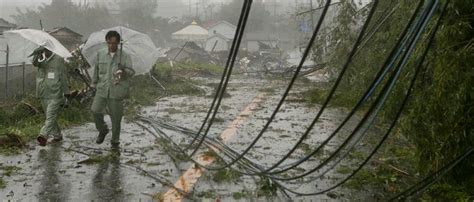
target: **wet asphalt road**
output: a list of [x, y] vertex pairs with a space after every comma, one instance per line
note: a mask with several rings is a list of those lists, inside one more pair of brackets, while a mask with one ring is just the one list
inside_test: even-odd
[[[156, 136], [130, 120], [123, 120], [122, 127], [120, 155], [110, 150], [110, 133], [106, 138], [105, 142], [100, 145], [94, 144], [97, 133], [93, 124], [89, 123], [63, 131], [65, 139], [62, 143], [40, 147], [30, 142], [30, 148], [20, 155], [8, 156], [0, 156], [2, 166], [15, 166], [16, 170], [11, 175], [3, 177], [8, 183], [6, 188], [0, 190], [0, 198], [22, 201], [151, 201], [155, 195], [166, 192], [192, 164], [186, 161], [180, 161], [169, 155], [169, 151], [159, 141]], [[246, 120], [227, 144], [238, 151], [242, 151], [261, 129], [277, 104], [286, 83], [281, 81], [271, 81], [259, 79], [244, 79], [232, 81], [227, 91], [230, 96], [224, 99], [214, 124], [209, 133], [209, 137], [217, 137], [250, 101], [258, 95], [264, 94], [264, 100]], [[305, 104], [297, 94], [291, 93], [288, 102], [286, 102], [265, 134], [250, 152], [247, 157], [267, 167], [281, 158], [300, 137], [319, 108]], [[160, 117], [169, 123], [197, 130], [201, 124], [208, 110], [212, 97], [208, 96], [174, 96], [162, 98], [156, 105], [144, 108], [140, 114], [152, 118]], [[257, 178], [249, 176], [243, 176], [231, 182], [217, 183], [212, 179], [214, 172], [206, 171], [193, 188], [193, 192], [187, 200], [193, 199], [212, 200], [218, 198], [225, 200], [265, 199], [257, 196]], [[344, 113], [337, 109], [330, 109], [325, 112], [308, 139], [304, 140], [306, 145], [317, 145], [336, 127]], [[340, 178], [339, 174], [331, 171], [327, 178], [315, 179], [310, 178], [285, 184], [299, 191], [314, 191], [328, 187]], [[337, 195], [340, 200], [347, 200], [350, 196], [343, 190], [337, 190], [330, 196], [324, 194], [319, 196], [303, 197], [291, 195], [293, 199], [305, 199], [334, 200], [333, 195]], [[187, 143], [190, 138], [177, 132], [164, 130], [177, 142]], [[295, 174], [303, 172], [320, 162], [319, 158], [314, 158], [306, 163], [302, 164]], [[305, 149], [299, 149], [284, 164], [293, 162], [305, 154]], [[334, 139], [325, 150], [329, 151], [340, 140]], [[306, 84], [295, 86], [298, 91], [304, 89]], [[277, 198], [284, 199], [280, 193]]]

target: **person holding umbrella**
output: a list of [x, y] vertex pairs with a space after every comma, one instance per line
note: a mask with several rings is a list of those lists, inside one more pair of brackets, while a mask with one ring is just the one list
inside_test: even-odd
[[34, 66], [38, 67], [38, 71], [36, 77], [36, 94], [41, 100], [42, 106], [46, 117], [44, 125], [41, 129], [37, 141], [40, 146], [46, 146], [48, 137], [52, 134], [53, 138], [52, 142], [59, 142], [63, 139], [61, 131], [57, 122], [58, 115], [66, 101], [65, 97], [69, 95], [68, 80], [66, 70], [65, 62], [63, 58], [57, 55], [45, 47], [40, 47], [33, 52], [30, 56], [34, 56], [32, 62]]
[[[3, 33], [5, 38], [12, 48], [10, 54], [14, 56], [18, 62], [27, 62], [29, 57], [34, 56], [32, 62], [34, 66], [38, 67], [36, 78], [36, 95], [40, 98], [45, 115], [45, 122], [37, 138], [38, 144], [44, 147], [47, 143], [48, 136], [53, 136], [53, 142], [58, 142], [63, 139], [61, 131], [57, 122], [57, 119], [61, 109], [67, 105], [67, 96], [69, 95], [68, 80], [66, 70], [65, 59], [72, 57], [70, 53], [59, 41], [49, 34], [41, 30], [29, 29], [19, 29], [17, 30], [10, 30]], [[34, 52], [28, 56], [24, 54]]]
[[96, 89], [96, 93], [91, 107], [96, 127], [99, 132], [96, 142], [97, 144], [101, 144], [104, 140], [109, 131], [109, 130], [104, 120], [104, 115], [107, 111], [110, 115], [112, 126], [112, 135], [111, 144], [113, 148], [118, 148], [119, 144], [121, 126], [121, 122], [123, 114], [123, 100], [129, 96], [129, 91], [130, 87], [129, 80], [136, 72], [132, 69], [131, 57], [124, 51], [121, 46], [120, 51], [118, 47], [121, 41], [121, 37], [118, 32], [113, 30], [106, 33], [105, 38], [108, 47], [98, 51], [95, 65], [93, 66], [92, 87]]

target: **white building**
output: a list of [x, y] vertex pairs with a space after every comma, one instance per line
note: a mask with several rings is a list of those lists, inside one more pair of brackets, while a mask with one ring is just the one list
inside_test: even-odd
[[219, 34], [223, 36], [227, 39], [233, 39], [235, 34], [236, 28], [234, 25], [226, 21], [221, 20], [216, 23], [212, 25], [207, 28], [209, 32], [209, 36], [211, 37], [217, 34]]
[[230, 39], [220, 34], [214, 34], [214, 35], [208, 38], [205, 44], [205, 49], [207, 52], [211, 52], [226, 51], [230, 49], [230, 44], [232, 43], [232, 39]]

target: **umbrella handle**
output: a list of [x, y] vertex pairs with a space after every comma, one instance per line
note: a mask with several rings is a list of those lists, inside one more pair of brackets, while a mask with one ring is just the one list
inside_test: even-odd
[[119, 63], [119, 67], [120, 67], [122, 60], [123, 45], [123, 44], [122, 40], [120, 44], [120, 48]]

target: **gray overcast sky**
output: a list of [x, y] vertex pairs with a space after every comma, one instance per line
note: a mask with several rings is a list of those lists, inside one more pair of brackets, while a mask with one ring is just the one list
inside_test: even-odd
[[[194, 15], [196, 11], [196, 5], [199, 1], [201, 7], [205, 4], [215, 3], [217, 5], [231, 1], [232, 0], [180, 0], [182, 2], [177, 2], [178, 0], [158, 0], [158, 7], [157, 14], [164, 17], [169, 17], [174, 16], [181, 17], [183, 14]], [[13, 21], [10, 15], [16, 14], [16, 6], [23, 10], [27, 8], [34, 9], [44, 3], [49, 4], [52, 0], [0, 0], [0, 17], [12, 22]], [[276, 4], [273, 2], [278, 2], [276, 9], [280, 13], [286, 9], [288, 9], [295, 5], [295, 2], [302, 3], [307, 3], [311, 0], [264, 0], [264, 2], [272, 6]], [[71, 0], [76, 3], [85, 1], [92, 2], [100, 1], [101, 2], [114, 1], [112, 0]], [[358, 2], [360, 1], [364, 4], [371, 0], [355, 0]], [[198, 12], [202, 12], [202, 8], [200, 8]], [[312, 0], [315, 4], [316, 1], [317, 0]], [[189, 7], [190, 2], [191, 4], [191, 8]], [[188, 11], [191, 9], [191, 13]]]
[[[12, 21], [10, 15], [16, 14], [16, 6], [23, 10], [27, 8], [33, 9], [39, 6], [44, 3], [48, 4], [51, 3], [51, 0], [0, 0], [0, 18], [3, 18], [9, 21]], [[181, 0], [182, 4], [176, 2], [176, 0], [158, 0], [159, 7], [158, 10], [159, 15], [166, 17], [175, 16], [180, 16], [185, 13], [188, 13], [189, 9], [189, 3], [191, 2], [193, 12], [195, 11], [195, 7], [197, 0]], [[207, 0], [203, 1], [201, 2], [224, 3], [230, 0]], [[86, 0], [86, 1], [92, 2], [97, 1], [105, 1], [103, 0]], [[73, 0], [73, 2], [80, 2], [85, 0], [78, 0]]]

